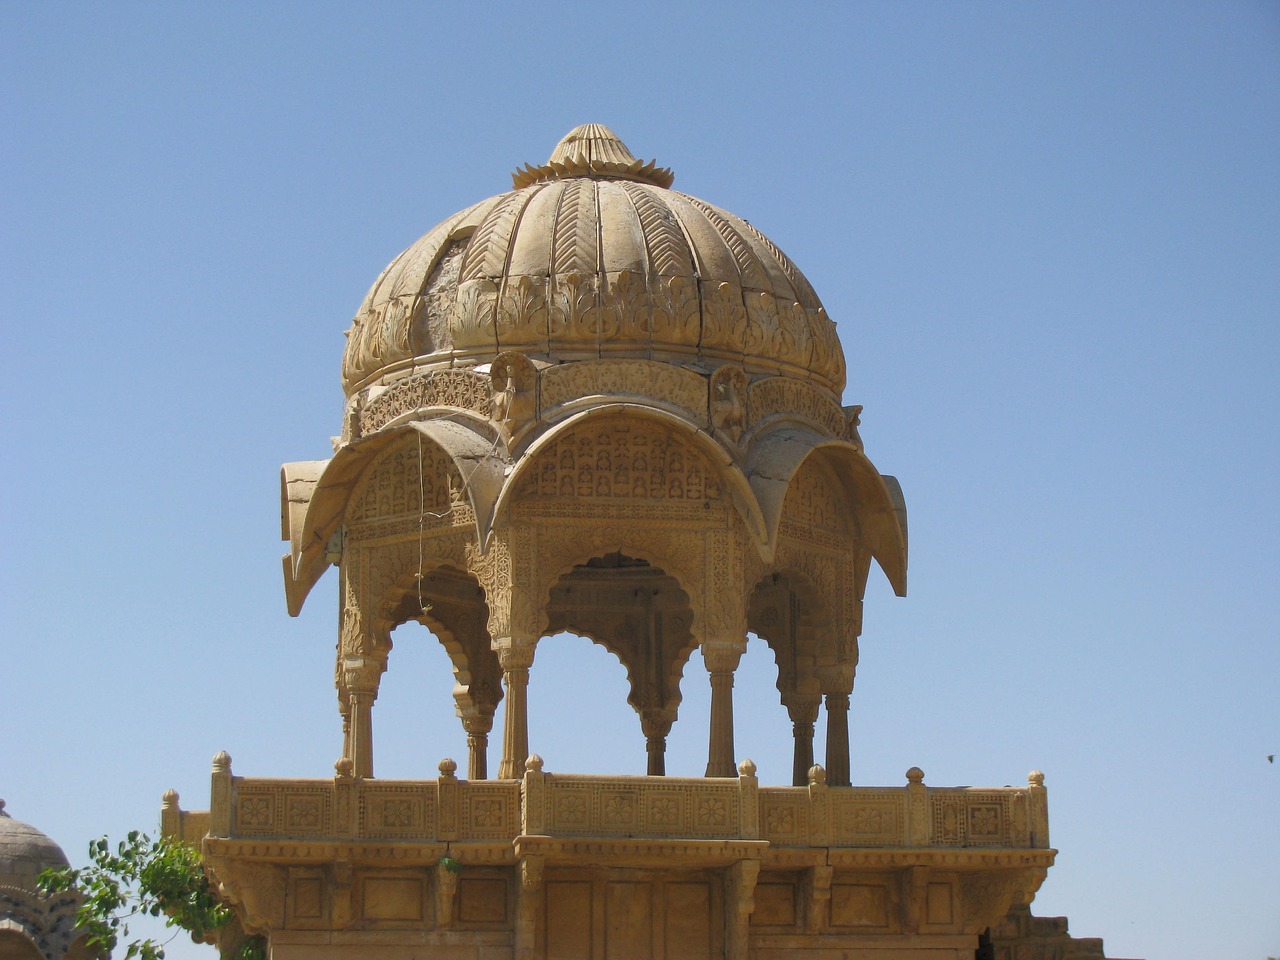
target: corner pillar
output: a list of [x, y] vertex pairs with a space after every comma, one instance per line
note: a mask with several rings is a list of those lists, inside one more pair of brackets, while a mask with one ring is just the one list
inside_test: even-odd
[[385, 661], [368, 657], [345, 657], [342, 668], [344, 685], [347, 691], [349, 709], [345, 716], [346, 738], [346, 757], [352, 762], [352, 775], [359, 778], [373, 778], [373, 752], [372, 709], [377, 697], [380, 678], [385, 669]]

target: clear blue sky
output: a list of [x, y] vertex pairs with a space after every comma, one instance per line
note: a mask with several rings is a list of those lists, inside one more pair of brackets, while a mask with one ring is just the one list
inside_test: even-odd
[[[340, 335], [375, 275], [399, 251], [454, 210], [508, 188], [510, 169], [544, 160], [561, 134], [582, 121], [609, 123], [639, 156], [676, 169], [676, 186], [749, 218], [802, 266], [840, 327], [869, 456], [903, 483], [911, 518], [910, 596], [897, 600], [881, 579], [870, 587], [851, 725], [855, 781], [898, 785], [913, 764], [934, 784], [1017, 785], [1033, 767], [1046, 771], [1056, 864], [1034, 906], [1122, 957], [1259, 960], [1280, 950], [1280, 763], [1279, 587], [1280, 5], [1274, 2], [671, 4], [7, 3], [0, 4], [0, 257], [7, 412], [0, 500], [0, 632], [4, 646], [0, 797], [81, 860], [89, 838], [155, 826], [162, 791], [176, 786], [188, 808], [207, 808], [209, 757], [226, 748], [244, 776], [328, 776], [341, 744], [332, 673], [336, 605], [331, 574], [296, 621], [286, 616], [280, 579], [278, 464], [327, 456], [340, 424]], [[585, 641], [552, 637], [541, 646], [532, 679], [531, 743], [552, 770], [642, 771], [643, 744], [617, 661]], [[424, 630], [401, 632], [374, 718], [379, 774], [427, 777], [443, 755], [464, 755], [445, 658]], [[738, 683], [738, 754], [755, 758], [765, 782], [787, 781], [789, 732], [760, 649], [751, 650]], [[672, 744], [672, 773], [698, 773], [705, 758], [705, 673], [693, 662]]]

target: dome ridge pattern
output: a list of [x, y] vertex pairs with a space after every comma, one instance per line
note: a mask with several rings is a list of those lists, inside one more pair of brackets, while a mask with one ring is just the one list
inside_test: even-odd
[[443, 221], [395, 259], [374, 284], [354, 318], [344, 358], [343, 381], [349, 397], [372, 385], [434, 367], [479, 366], [512, 349], [537, 362], [555, 363], [606, 357], [641, 357], [708, 372], [725, 363], [741, 364], [750, 376], [781, 375], [806, 380], [838, 398], [844, 386], [844, 358], [834, 326], [804, 275], [776, 245], [745, 220], [706, 201], [674, 190], [647, 173], [609, 128], [590, 124], [572, 130], [556, 147], [546, 165], [516, 177], [516, 190], [489, 198]]

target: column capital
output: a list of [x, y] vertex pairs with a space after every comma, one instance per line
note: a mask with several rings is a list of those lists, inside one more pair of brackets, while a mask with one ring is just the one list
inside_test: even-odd
[[343, 684], [351, 694], [371, 694], [376, 697], [381, 676], [385, 671], [386, 665], [385, 660], [370, 657], [346, 656], [341, 661], [341, 672]]
[[720, 643], [708, 644], [703, 643], [702, 652], [705, 665], [709, 672], [714, 673], [731, 672], [735, 671], [745, 650], [745, 644], [740, 646]]
[[508, 638], [493, 641], [492, 647], [497, 655], [501, 668], [505, 671], [516, 669], [529, 669], [534, 661], [536, 642]]

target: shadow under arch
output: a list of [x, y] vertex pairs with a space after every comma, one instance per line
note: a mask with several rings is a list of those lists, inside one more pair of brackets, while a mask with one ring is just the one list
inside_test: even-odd
[[692, 628], [693, 612], [688, 595], [677, 579], [645, 559], [618, 552], [611, 552], [585, 559], [560, 575], [550, 588], [546, 608], [547, 625], [543, 636], [568, 632], [588, 639], [614, 654], [626, 670], [629, 692], [627, 700], [639, 717], [646, 743], [647, 775], [665, 775], [666, 738], [679, 712], [681, 674], [695, 644]]

